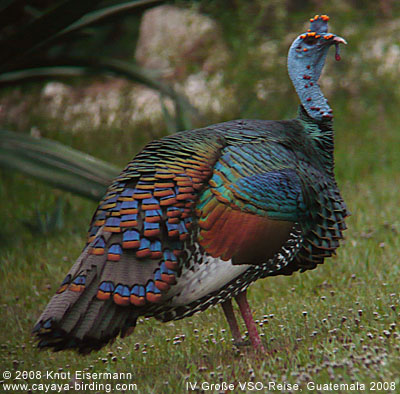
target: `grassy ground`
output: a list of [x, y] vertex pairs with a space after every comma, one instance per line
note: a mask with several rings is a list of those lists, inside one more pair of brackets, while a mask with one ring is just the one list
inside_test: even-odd
[[[37, 350], [30, 335], [32, 326], [82, 248], [87, 225], [96, 205], [78, 197], [60, 192], [18, 174], [1, 172], [0, 195], [0, 234], [1, 316], [0, 345], [1, 372], [12, 371], [12, 379], [0, 378], [1, 383], [83, 384], [110, 383], [113, 392], [121, 392], [115, 385], [133, 383], [138, 385], [124, 392], [157, 393], [178, 393], [188, 391], [197, 381], [197, 392], [224, 392], [226, 386], [210, 388], [207, 384], [232, 383], [236, 388], [228, 392], [296, 392], [294, 387], [276, 387], [280, 383], [298, 384], [302, 392], [346, 392], [345, 388], [314, 387], [306, 382], [318, 384], [358, 384], [352, 392], [400, 392], [400, 331], [399, 327], [400, 305], [399, 281], [400, 219], [400, 116], [396, 111], [399, 102], [391, 101], [390, 86], [376, 84], [376, 90], [357, 91], [355, 97], [331, 97], [336, 114], [336, 171], [340, 187], [353, 215], [349, 218], [345, 244], [338, 250], [338, 255], [313, 271], [286, 277], [267, 278], [254, 284], [249, 290], [249, 299], [268, 353], [260, 355], [245, 347], [237, 348], [232, 345], [228, 326], [219, 308], [213, 308], [203, 313], [181, 321], [163, 324], [153, 320], [142, 320], [133, 335], [86, 357], [70, 352], [55, 353]], [[64, 133], [57, 125], [57, 136], [49, 132], [44, 134], [123, 166], [149, 137], [145, 134], [134, 135], [120, 130], [99, 130], [79, 135]], [[66, 200], [63, 231], [44, 234], [29, 230], [24, 221], [34, 222], [34, 211], [52, 211], [59, 196]], [[101, 372], [131, 372], [131, 379], [100, 380], [95, 378], [79, 380], [74, 375], [76, 371]], [[263, 113], [258, 107], [256, 117], [276, 117], [270, 114], [288, 111], [287, 103], [275, 103]], [[97, 386], [79, 390], [75, 392], [106, 393], [110, 387]], [[53, 128], [42, 119], [31, 121], [45, 131]], [[253, 107], [249, 106], [238, 116], [253, 116]], [[261, 382], [268, 388], [258, 390], [250, 384]], [[33, 380], [20, 371], [36, 371]], [[58, 376], [46, 375], [47, 371], [66, 373]], [[382, 105], [385, 96], [390, 101]], [[112, 146], [113, 158], [108, 156]], [[14, 389], [8, 392], [27, 392]], [[57, 392], [54, 387], [47, 392]]]
[[[232, 347], [229, 331], [220, 309], [215, 308], [182, 321], [164, 324], [151, 320], [141, 322], [132, 336], [89, 356], [83, 357], [70, 352], [56, 353], [37, 351], [32, 343], [30, 329], [82, 247], [86, 225], [94, 208], [94, 204], [68, 194], [64, 230], [55, 234], [39, 235], [27, 230], [22, 223], [22, 218], [31, 218], [35, 206], [42, 212], [53, 207], [55, 199], [61, 193], [19, 175], [3, 174], [1, 194], [2, 237], [1, 270], [2, 283], [1, 302], [1, 369], [12, 371], [14, 379], [17, 371], [69, 371], [86, 370], [94, 372], [132, 372], [133, 379], [108, 381], [113, 384], [134, 382], [141, 393], [183, 392], [186, 382], [233, 383], [257, 382], [298, 383], [305, 392], [311, 391], [307, 381], [318, 383], [363, 383], [369, 391], [371, 382], [394, 382], [392, 393], [400, 391], [400, 334], [398, 325], [400, 306], [398, 283], [400, 273], [399, 256], [400, 208], [398, 192], [400, 161], [398, 152], [400, 133], [393, 123], [371, 123], [369, 131], [365, 132], [339, 114], [337, 125], [337, 171], [343, 194], [353, 214], [349, 219], [346, 243], [339, 251], [338, 255], [314, 271], [259, 281], [251, 287], [249, 298], [267, 349], [267, 355], [257, 355], [247, 348]], [[43, 383], [69, 383], [70, 379], [42, 379]], [[95, 379], [82, 381], [101, 383]], [[241, 392], [238, 385], [235, 392]]]

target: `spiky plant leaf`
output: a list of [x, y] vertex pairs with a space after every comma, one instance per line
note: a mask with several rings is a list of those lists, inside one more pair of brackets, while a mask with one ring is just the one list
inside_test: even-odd
[[[0, 20], [5, 19], [7, 23], [12, 25], [12, 29], [6, 29], [0, 41], [0, 86], [12, 83], [19, 83], [38, 78], [44, 78], [67, 77], [98, 74], [111, 74], [123, 77], [133, 82], [140, 83], [158, 91], [163, 95], [172, 98], [175, 104], [175, 131], [191, 128], [191, 117], [199, 115], [185, 98], [171, 87], [159, 81], [154, 75], [134, 64], [114, 59], [107, 59], [90, 56], [70, 57], [66, 59], [54, 58], [51, 50], [58, 45], [81, 40], [74, 33], [80, 32], [89, 26], [95, 28], [107, 21], [134, 13], [139, 14], [145, 9], [163, 2], [162, 0], [144, 0], [130, 1], [96, 9], [99, 0], [94, 1], [80, 0], [60, 0], [49, 8], [35, 9], [30, 5], [23, 6], [17, 1], [8, 1], [6, 5], [0, 7]], [[19, 10], [20, 14], [15, 23], [6, 19], [7, 13], [13, 8]], [[20, 21], [30, 8], [31, 19], [29, 23], [21, 24]]]
[[113, 178], [120, 172], [118, 168], [108, 163], [54, 141], [43, 138], [37, 139], [25, 134], [12, 132], [0, 129], [0, 166], [21, 171], [31, 176], [42, 180], [64, 190], [98, 201], [102, 196]]
[[135, 1], [130, 1], [93, 11], [86, 14], [69, 26], [60, 32], [55, 38], [58, 39], [66, 35], [71, 33], [104, 21], [108, 19], [113, 18], [119, 16], [123, 16], [131, 12], [135, 11], [135, 12], [144, 10], [145, 9], [164, 2], [163, 0], [139, 0]]
[[65, 203], [63, 197], [58, 197], [55, 204], [54, 209], [47, 210], [45, 213], [41, 213], [37, 207], [35, 210], [34, 215], [30, 218], [25, 217], [21, 220], [22, 224], [26, 226], [31, 232], [37, 235], [45, 235], [52, 234], [63, 229], [64, 223], [64, 209]]

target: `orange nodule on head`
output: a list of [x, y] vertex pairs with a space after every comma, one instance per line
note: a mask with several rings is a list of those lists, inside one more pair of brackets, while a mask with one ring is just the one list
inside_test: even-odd
[[326, 22], [328, 22], [330, 18], [328, 17], [330, 16], [323, 14], [325, 15], [317, 15], [319, 14], [316, 15], [312, 18], [310, 18], [310, 22], [313, 22], [319, 19], [321, 19]]

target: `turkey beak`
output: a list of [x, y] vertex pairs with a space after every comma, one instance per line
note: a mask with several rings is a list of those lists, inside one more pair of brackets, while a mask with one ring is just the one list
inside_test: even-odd
[[347, 41], [343, 38], [339, 36], [335, 36], [333, 39], [333, 40], [335, 44], [335, 45], [342, 44], [347, 45]]
[[333, 43], [334, 41], [336, 51], [335, 52], [335, 59], [338, 61], [342, 60], [339, 52], [339, 44], [342, 44], [347, 45], [347, 44], [346, 40], [339, 36], [335, 36], [333, 39]]

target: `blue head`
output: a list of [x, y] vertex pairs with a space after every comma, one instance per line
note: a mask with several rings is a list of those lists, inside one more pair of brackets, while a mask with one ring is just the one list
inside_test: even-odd
[[336, 50], [336, 60], [340, 60], [339, 51], [339, 44], [347, 44], [344, 39], [334, 34], [328, 32], [328, 23], [329, 17], [325, 15], [317, 15], [309, 21], [311, 22], [309, 30], [298, 36], [294, 41], [290, 48], [288, 58], [288, 72], [301, 101], [308, 114], [316, 120], [332, 119], [332, 112], [328, 105], [326, 100], [322, 94], [317, 83], [323, 68], [328, 51], [331, 46], [335, 44]]

